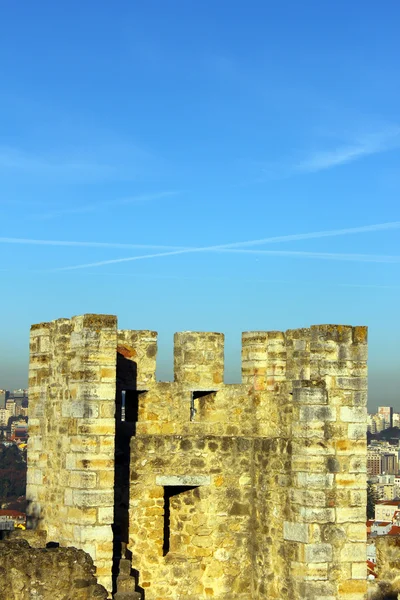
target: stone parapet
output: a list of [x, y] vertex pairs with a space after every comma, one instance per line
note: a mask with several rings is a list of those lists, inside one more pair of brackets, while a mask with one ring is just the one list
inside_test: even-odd
[[[135, 366], [131, 370], [132, 386], [136, 389], [147, 389], [148, 385], [156, 381], [156, 366], [157, 344], [157, 332], [146, 330], [118, 330], [118, 344], [117, 349], [122, 365], [127, 361], [131, 362]], [[124, 370], [124, 380], [126, 384], [126, 373], [127, 369]]]
[[210, 332], [180, 332], [174, 338], [174, 382], [156, 382], [157, 333], [149, 330], [118, 330], [115, 316], [85, 315], [32, 326], [31, 335], [30, 389], [30, 436], [28, 446], [28, 497], [30, 501], [30, 522], [50, 540], [83, 549], [93, 557], [100, 581], [111, 592], [111, 568], [114, 561], [114, 588], [121, 597], [145, 595], [146, 600], [175, 598], [229, 600], [364, 600], [366, 589], [365, 565], [367, 334], [365, 327], [322, 325], [286, 331], [244, 332], [242, 339], [242, 384], [224, 384], [224, 335]]
[[220, 388], [224, 381], [224, 335], [220, 333], [204, 332], [190, 332], [179, 332], [174, 335], [174, 377], [175, 381], [190, 390], [215, 390]]

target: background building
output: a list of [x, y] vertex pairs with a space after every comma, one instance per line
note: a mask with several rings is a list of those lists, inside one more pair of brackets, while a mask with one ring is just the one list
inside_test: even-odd
[[393, 407], [389, 406], [382, 406], [378, 407], [378, 415], [382, 417], [384, 421], [385, 425], [385, 429], [393, 426]]
[[8, 400], [9, 395], [9, 391], [5, 390], [0, 390], [0, 409], [5, 409], [7, 398]]
[[374, 448], [368, 447], [367, 458], [367, 472], [369, 476], [381, 475], [381, 453], [379, 448], [372, 447]]

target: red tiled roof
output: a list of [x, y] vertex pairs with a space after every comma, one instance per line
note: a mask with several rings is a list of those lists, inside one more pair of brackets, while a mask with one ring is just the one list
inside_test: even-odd
[[400, 535], [400, 527], [398, 526], [392, 526], [392, 527], [388, 533], [387, 535], [392, 535], [392, 536], [396, 535]]
[[384, 500], [376, 502], [376, 505], [382, 505], [395, 506], [400, 507], [400, 500], [395, 501], [391, 500]]
[[372, 575], [375, 577], [377, 577], [375, 570], [376, 566], [376, 564], [369, 560], [367, 560], [367, 567], [368, 575]]
[[0, 516], [20, 517], [26, 518], [26, 514], [16, 510], [0, 509]]
[[369, 519], [371, 520], [367, 520], [366, 525], [368, 527], [369, 527], [376, 521], [373, 519]]

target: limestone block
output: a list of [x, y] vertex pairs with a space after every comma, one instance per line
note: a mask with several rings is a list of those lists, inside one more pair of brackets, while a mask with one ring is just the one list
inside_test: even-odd
[[97, 418], [99, 419], [86, 419], [78, 423], [78, 429], [77, 427], [78, 434], [83, 435], [95, 435], [100, 436], [105, 435], [109, 435], [113, 433], [115, 429], [115, 419]]
[[156, 476], [156, 485], [163, 486], [191, 486], [210, 485], [211, 481], [211, 477], [208, 475], [193, 475], [172, 475]]
[[309, 535], [308, 529], [309, 525], [305, 523], [301, 523], [284, 521], [283, 526], [283, 536], [285, 540], [291, 541], [295, 541], [299, 542], [308, 543]]
[[365, 474], [351, 473], [353, 474], [345, 473], [336, 473], [335, 476], [335, 482], [337, 487], [343, 486], [347, 489], [351, 489], [364, 490], [366, 487], [366, 478]]
[[321, 581], [328, 580], [328, 563], [309, 563], [297, 562], [292, 561], [291, 566], [291, 573], [294, 578], [302, 579], [304, 581]]
[[336, 508], [336, 518], [338, 523], [355, 522], [361, 522], [366, 521], [366, 506], [361, 506], [363, 507]]
[[366, 559], [366, 545], [363, 543], [353, 542], [351, 543], [345, 543], [341, 550], [340, 555], [341, 560], [344, 561], [357, 562], [361, 562]]
[[113, 523], [114, 517], [114, 509], [113, 505], [108, 507], [100, 507], [97, 509], [98, 517], [97, 516], [99, 524], [109, 524]]
[[365, 423], [349, 424], [348, 429], [348, 436], [349, 440], [365, 440], [367, 427], [366, 426], [366, 421]]
[[351, 579], [340, 583], [338, 588], [340, 600], [365, 600], [365, 595], [367, 591], [367, 581], [362, 581], [358, 579]]
[[[70, 438], [69, 449], [74, 453], [86, 453], [93, 454], [100, 451], [99, 448], [99, 439], [95, 437], [74, 436]], [[69, 454], [68, 463], [70, 466], [66, 468], [75, 468], [76, 462], [76, 456], [73, 454]]]
[[110, 525], [96, 525], [92, 526], [84, 525], [76, 525], [74, 528], [74, 537], [77, 542], [91, 542], [96, 541], [103, 542], [112, 541], [112, 531]]
[[347, 537], [348, 541], [355, 542], [366, 542], [367, 538], [367, 533], [366, 528], [364, 522], [358, 523], [349, 523], [347, 526]]
[[71, 469], [96, 471], [99, 470], [103, 471], [106, 470], [114, 470], [114, 464], [112, 456], [110, 454], [102, 453], [97, 453], [93, 454], [89, 453], [79, 453], [77, 452], [72, 455], [74, 459], [74, 462], [71, 461]]
[[73, 490], [73, 502], [75, 506], [90, 507], [102, 507], [113, 506], [114, 502], [114, 494], [113, 490], [80, 490], [76, 489], [78, 490]]
[[[301, 382], [293, 381], [293, 401], [298, 402], [303, 404], [318, 405], [323, 405], [327, 404], [328, 400], [327, 390], [326, 392], [325, 386], [313, 385], [312, 386], [312, 382], [307, 381]], [[316, 384], [319, 382], [315, 382]]]
[[355, 406], [366, 406], [367, 404], [368, 395], [367, 391], [358, 391], [353, 393], [353, 401]]
[[334, 480], [334, 475], [330, 473], [319, 473], [305, 472], [301, 472], [296, 474], [297, 485], [300, 487], [318, 489], [324, 489], [332, 487]]
[[74, 471], [70, 473], [69, 480], [69, 486], [72, 488], [81, 488], [85, 489], [90, 488], [95, 488], [97, 483], [97, 478], [95, 472], [85, 471]]
[[307, 506], [322, 507], [326, 507], [327, 500], [325, 491], [307, 490], [289, 489], [289, 495], [291, 503]]
[[84, 525], [95, 525], [97, 521], [97, 512], [95, 508], [87, 508], [85, 509], [72, 506], [68, 507], [66, 522], [69, 523]]
[[307, 582], [300, 583], [299, 588], [300, 596], [301, 600], [336, 600], [336, 596], [335, 594], [336, 590], [334, 585], [328, 581], [309, 581]]
[[340, 409], [340, 419], [345, 422], [360, 423], [366, 423], [367, 413], [366, 407], [356, 407], [352, 408], [352, 407], [345, 406]]
[[331, 508], [324, 508], [304, 507], [300, 507], [300, 513], [306, 523], [311, 523], [313, 522], [322, 523], [335, 522], [335, 509]]
[[367, 464], [365, 458], [365, 452], [363, 448], [359, 455], [351, 456], [349, 460], [349, 467], [348, 469], [349, 473], [358, 473], [358, 474], [367, 472]]
[[326, 563], [332, 561], [332, 546], [329, 544], [319, 543], [321, 544], [310, 544], [306, 545], [305, 550], [305, 556], [306, 562], [311, 563]]
[[316, 405], [306, 405], [300, 407], [300, 422], [318, 421], [322, 423], [325, 421], [336, 421], [336, 409], [335, 407]]
[[337, 385], [339, 388], [357, 391], [367, 390], [367, 381], [365, 377], [337, 377]]
[[366, 561], [362, 561], [364, 562], [360, 562], [352, 563], [352, 579], [356, 579], [365, 580], [367, 577], [367, 566]]
[[65, 417], [80, 418], [97, 418], [99, 415], [99, 409], [97, 403], [81, 400], [79, 401], [74, 401], [68, 404], [63, 404], [62, 408], [62, 412], [61, 416]]
[[365, 490], [351, 490], [350, 493], [350, 502], [351, 506], [359, 506], [366, 507], [367, 503], [367, 491]]
[[[356, 440], [349, 440], [346, 435], [346, 439], [339, 439], [335, 441], [336, 451], [338, 455], [355, 455], [357, 459], [366, 460], [367, 447], [366, 438], [366, 433], [363, 427], [364, 435]], [[359, 472], [363, 472], [362, 468]]]

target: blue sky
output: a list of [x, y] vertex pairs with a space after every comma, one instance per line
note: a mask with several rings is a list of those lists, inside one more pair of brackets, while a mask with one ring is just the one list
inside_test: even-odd
[[239, 381], [241, 331], [255, 329], [286, 329], [318, 323], [368, 324], [370, 337], [370, 408], [390, 402], [400, 410], [399, 374], [400, 160], [399, 3], [390, 0], [382, 8], [375, 2], [289, 2], [181, 0], [112, 3], [98, 0], [34, 3], [3, 1], [0, 28], [0, 266], [2, 285], [0, 327], [0, 388], [26, 385], [29, 324], [91, 311], [117, 314], [122, 328], [159, 330], [159, 378], [172, 377], [172, 332], [186, 329], [223, 331], [226, 335], [226, 381]]

